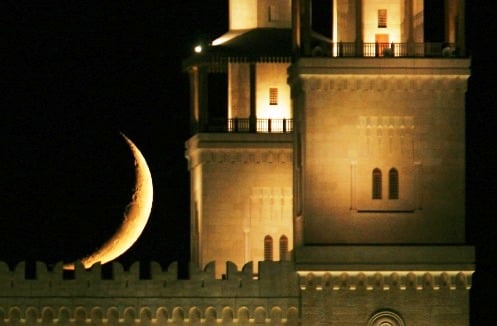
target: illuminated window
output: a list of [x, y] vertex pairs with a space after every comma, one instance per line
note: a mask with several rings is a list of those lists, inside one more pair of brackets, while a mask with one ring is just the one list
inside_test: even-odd
[[375, 168], [372, 173], [372, 199], [382, 199], [382, 173], [380, 169], [376, 168]]
[[395, 168], [391, 168], [389, 171], [389, 199], [399, 199], [399, 177], [398, 172]]
[[282, 260], [285, 258], [288, 251], [288, 238], [284, 235], [283, 234], [280, 238], [279, 242], [280, 256], [280, 260]]
[[278, 88], [270, 88], [269, 91], [269, 104], [272, 105], [278, 105]]
[[264, 260], [267, 261], [272, 261], [273, 259], [273, 241], [271, 236], [267, 235], [264, 239]]
[[387, 28], [387, 10], [385, 9], [379, 9], [378, 12], [378, 28]]

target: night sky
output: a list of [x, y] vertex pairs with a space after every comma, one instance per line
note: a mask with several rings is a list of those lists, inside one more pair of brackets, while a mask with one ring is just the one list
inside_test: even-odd
[[[110, 236], [118, 225], [132, 191], [133, 181], [132, 156], [118, 132], [123, 132], [139, 147], [149, 164], [154, 181], [155, 198], [151, 218], [138, 242], [118, 260], [126, 265], [137, 260], [156, 260], [165, 266], [172, 261], [186, 262], [188, 258], [189, 224], [189, 182], [183, 142], [188, 138], [189, 105], [187, 76], [182, 71], [181, 61], [191, 55], [193, 46], [202, 41], [210, 41], [228, 29], [227, 1], [158, 1], [28, 1], [1, 1], [0, 8], [4, 28], [0, 29], [0, 126], [1, 162], [0, 259], [14, 266], [21, 260], [49, 262], [71, 261], [91, 252]], [[496, 40], [489, 1], [477, 0], [467, 4], [468, 45], [472, 59], [472, 73], [467, 100], [468, 222], [468, 241], [477, 246], [478, 268], [475, 291], [479, 297], [495, 301], [486, 284], [497, 271], [495, 205], [491, 195], [497, 194], [494, 152], [496, 111], [495, 56], [490, 49]], [[441, 1], [427, 0], [427, 4]]]
[[155, 195], [152, 215], [139, 241], [119, 260], [126, 264], [138, 260], [155, 260], [165, 265], [174, 260], [187, 260], [189, 236], [189, 179], [183, 144], [189, 135], [189, 108], [187, 75], [182, 71], [182, 60], [192, 55], [193, 46], [199, 41], [212, 39], [226, 31], [228, 25], [226, 1], [124, 1], [76, 1], [3, 1], [0, 9], [6, 20], [8, 29], [3, 28], [1, 72], [2, 77], [1, 116], [1, 165], [0, 258], [13, 266], [20, 260], [38, 260], [47, 262], [70, 261], [92, 252], [116, 230], [132, 191], [134, 179], [132, 155], [119, 132], [123, 132], [139, 147], [149, 164], [154, 182]]

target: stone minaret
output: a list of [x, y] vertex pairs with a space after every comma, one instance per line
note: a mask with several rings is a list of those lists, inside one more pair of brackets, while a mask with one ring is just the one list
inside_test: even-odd
[[[463, 0], [445, 1], [445, 17], [439, 17], [446, 29], [445, 38], [437, 42], [425, 41], [424, 25], [430, 23], [424, 20], [423, 0], [334, 0], [332, 12], [333, 40], [327, 41], [314, 35], [312, 23], [316, 8], [311, 8], [311, 1], [301, 0], [294, 3], [294, 48], [296, 60], [289, 70], [295, 125], [294, 158], [295, 258], [298, 272], [302, 279], [316, 278], [324, 291], [302, 290], [303, 306], [316, 308], [308, 310], [306, 318], [312, 324], [341, 322], [359, 325], [370, 316], [368, 325], [467, 325], [469, 318], [469, 284], [473, 267], [473, 248], [465, 245], [465, 98], [470, 62], [465, 56]], [[403, 279], [418, 284], [434, 284], [432, 272], [447, 280], [457, 279], [461, 286], [447, 291], [440, 286], [427, 291], [419, 287], [413, 290], [396, 286]], [[350, 280], [376, 279], [379, 291], [374, 287], [361, 290], [347, 285]], [[325, 291], [326, 281], [334, 276], [340, 277], [344, 283]], [[325, 318], [312, 311], [329, 311]], [[328, 295], [330, 300], [316, 300]]]
[[190, 74], [192, 111], [191, 116], [192, 136], [187, 143], [187, 154], [191, 178], [191, 253], [192, 261], [202, 267], [210, 261], [217, 261], [218, 269], [222, 269], [226, 261], [232, 261], [240, 266], [250, 261], [273, 260], [287, 260], [293, 247], [292, 206], [293, 147], [292, 143], [293, 119], [290, 100], [290, 88], [287, 83], [287, 71], [291, 56], [291, 0], [231, 0], [230, 5], [230, 28], [228, 32], [212, 42], [210, 46], [185, 62], [185, 69]]
[[[465, 98], [470, 62], [466, 55], [464, 36], [464, 0], [438, 1], [442, 15], [428, 15], [422, 0], [336, 0], [323, 11], [316, 0], [252, 1], [230, 1], [230, 31], [213, 42], [209, 48], [186, 61], [184, 66], [191, 76], [192, 120], [192, 138], [186, 143], [191, 175], [192, 258], [200, 267], [213, 260], [221, 264], [230, 259], [239, 265], [249, 261], [272, 260], [292, 260], [300, 279], [300, 320], [303, 325], [329, 324], [374, 325], [467, 325], [469, 318], [469, 292], [474, 259], [473, 248], [465, 244]], [[315, 32], [315, 26], [324, 16], [331, 29], [326, 36]], [[427, 26], [444, 29], [438, 36], [429, 35]]]

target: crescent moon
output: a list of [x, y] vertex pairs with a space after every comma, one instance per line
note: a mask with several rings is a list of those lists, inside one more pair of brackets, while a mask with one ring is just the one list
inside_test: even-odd
[[[150, 215], [153, 199], [153, 187], [151, 174], [146, 161], [140, 151], [134, 143], [122, 133], [121, 134], [129, 146], [134, 158], [136, 182], [131, 200], [126, 207], [123, 216], [123, 221], [119, 228], [113, 236], [98, 249], [93, 253], [85, 257], [80, 260], [85, 268], [89, 268], [96, 263], [100, 262], [102, 264], [106, 263], [115, 259], [124, 253], [134, 244], [141, 234], [147, 223]], [[66, 269], [74, 269], [74, 264], [68, 264], [63, 267]]]

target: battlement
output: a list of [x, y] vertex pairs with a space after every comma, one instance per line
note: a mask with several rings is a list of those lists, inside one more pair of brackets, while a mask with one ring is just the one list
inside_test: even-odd
[[5, 262], [0, 263], [0, 326], [3, 322], [36, 325], [85, 323], [102, 324], [154, 324], [161, 325], [174, 324], [179, 322], [187, 324], [206, 324], [236, 320], [250, 322], [273, 320], [279, 323], [296, 324], [298, 301], [298, 277], [293, 262], [275, 262], [270, 261], [259, 263], [259, 273], [254, 275], [252, 262], [239, 269], [235, 264], [228, 262], [222, 279], [215, 279], [215, 263], [209, 263], [204, 270], [199, 270], [190, 264], [190, 275], [188, 279], [178, 279], [177, 263], [172, 263], [164, 270], [160, 264], [151, 261], [149, 275], [140, 277], [140, 263], [136, 262], [126, 271], [120, 263], [112, 262], [112, 275], [104, 275], [102, 266], [98, 264], [86, 270], [81, 263], [77, 263], [74, 271], [64, 271], [62, 262], [50, 269], [43, 262], [37, 262], [33, 270], [27, 278], [28, 269], [25, 262], [19, 263], [12, 271]]
[[[172, 263], [164, 270], [161, 265], [155, 262], [150, 262], [150, 273], [146, 277], [140, 276], [140, 262], [134, 262], [127, 271], [119, 262], [113, 262], [111, 275], [104, 275], [101, 264], [95, 264], [89, 269], [85, 269], [81, 263], [77, 263], [74, 271], [64, 271], [62, 263], [57, 263], [51, 270], [43, 262], [37, 262], [34, 271], [30, 271], [31, 275], [27, 277], [26, 262], [21, 262], [12, 271], [6, 263], [0, 262], [0, 297], [52, 296], [69, 297], [78, 296], [97, 297], [110, 296], [135, 297], [140, 296], [147, 297], [154, 296], [181, 297], [198, 296], [200, 292], [206, 297], [242, 295], [247, 296], [275, 296], [297, 296], [295, 290], [298, 277], [293, 263], [285, 261], [277, 262], [267, 261], [259, 263], [259, 273], [254, 277], [252, 262], [248, 263], [240, 269], [232, 262], [227, 262], [226, 269], [222, 279], [216, 279], [215, 274], [216, 266], [214, 262], [209, 263], [202, 271], [190, 264], [188, 279], [179, 279], [177, 263]], [[264, 291], [265, 285], [268, 285], [268, 291]]]

